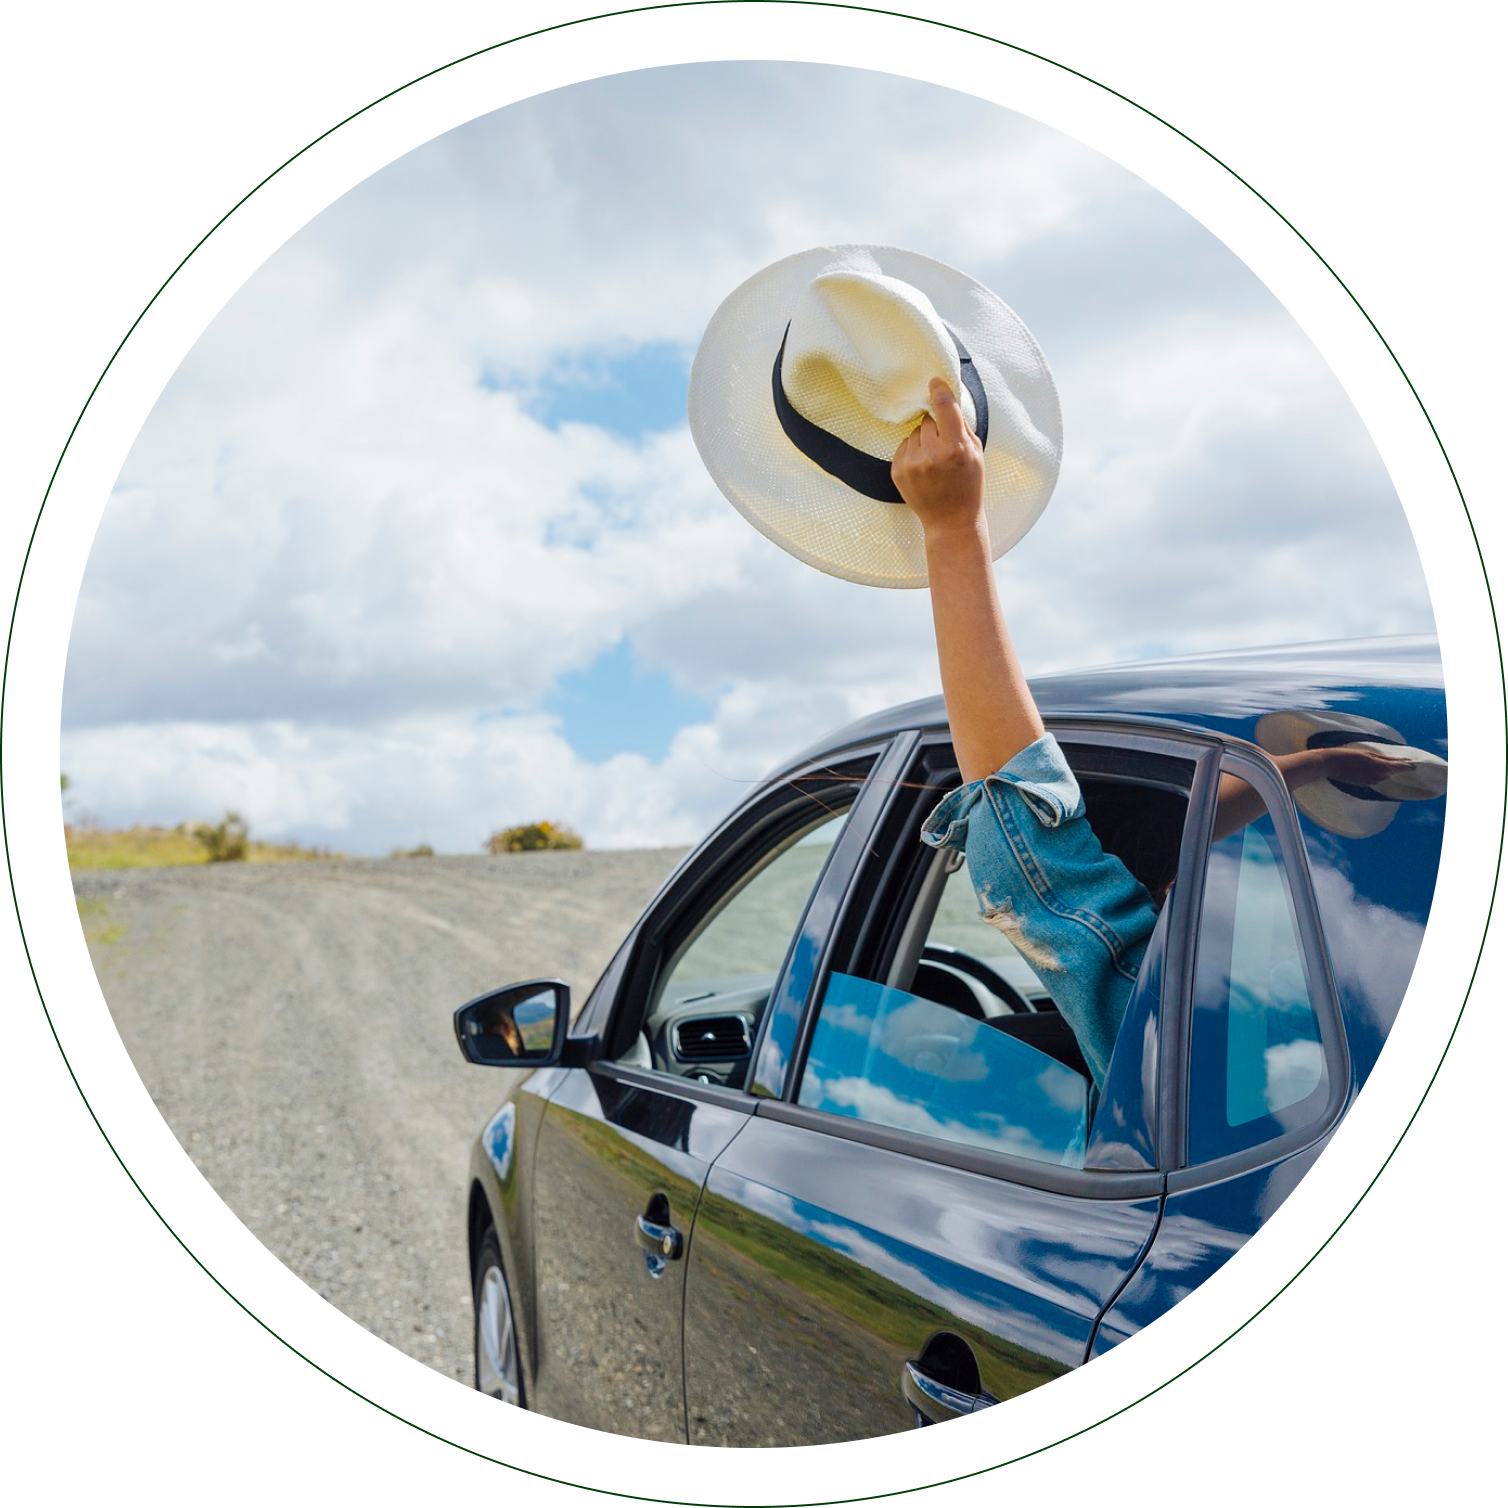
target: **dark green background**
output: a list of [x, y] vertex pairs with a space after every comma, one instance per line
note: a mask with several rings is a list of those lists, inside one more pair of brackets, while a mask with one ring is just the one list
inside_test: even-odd
[[[290, 232], [367, 173], [438, 132], [529, 93], [620, 69], [717, 57], [1043, 57], [1089, 79], [1133, 124], [1154, 127], [1214, 189], [1248, 190], [1343, 283], [1398, 359], [1443, 456], [1442, 636], [1474, 639], [1481, 683], [1500, 685], [1490, 509], [1503, 495], [1502, 258], [1503, 6], [925, 6], [745, 5], [723, 1], [610, 14], [474, 51], [505, 31], [448, 37], [414, 17], [390, 35], [300, 43], [246, 17], [246, 34], [208, 32], [179, 54], [155, 31], [65, 39], [35, 60], [51, 104], [17, 149], [23, 204], [18, 310], [42, 317], [35, 345], [10, 343], [20, 380], [33, 353], [41, 426], [14, 430], [39, 448], [44, 498], [21, 573], [0, 710], [6, 795], [5, 950], [15, 1049], [6, 1055], [8, 1230], [0, 1246], [11, 1316], [7, 1470], [19, 1502], [99, 1502], [124, 1491], [168, 1502], [328, 1502], [354, 1494], [394, 1503], [533, 1492], [567, 1481], [629, 1499], [699, 1489], [741, 1500], [769, 1492], [857, 1500], [917, 1493], [1129, 1502], [1263, 1502], [1305, 1496], [1451, 1502], [1482, 1497], [1503, 1479], [1503, 1039], [1496, 1016], [1500, 786], [1477, 791], [1476, 959], [1471, 998], [1434, 1084], [1394, 1139], [1346, 1184], [1344, 1220], [1207, 1360], [1095, 1429], [992, 1473], [908, 1486], [897, 1478], [650, 1477], [644, 1445], [516, 1445], [505, 1430], [410, 1428], [297, 1357], [191, 1252], [187, 1215], [129, 1158], [124, 1137], [79, 1091], [57, 1045], [56, 849], [51, 741], [81, 555], [159, 375], [191, 344], [219, 304]], [[1500, 698], [1481, 706], [1488, 749], [1500, 735]]]

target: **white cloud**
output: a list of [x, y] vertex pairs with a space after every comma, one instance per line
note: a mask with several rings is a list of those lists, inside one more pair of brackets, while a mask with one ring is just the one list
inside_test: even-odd
[[693, 754], [674, 753], [659, 768], [630, 753], [593, 767], [578, 758], [547, 716], [531, 715], [483, 720], [432, 714], [359, 727], [275, 722], [125, 724], [64, 735], [63, 758], [79, 805], [97, 815], [103, 805], [117, 822], [170, 823], [239, 810], [259, 839], [293, 837], [346, 852], [377, 852], [427, 841], [443, 852], [477, 852], [491, 830], [540, 818], [565, 820], [596, 846], [652, 846], [690, 842], [745, 789], [710, 773]]
[[1269, 1110], [1279, 1110], [1296, 1104], [1305, 1099], [1320, 1084], [1324, 1069], [1324, 1051], [1318, 1042], [1295, 1041], [1266, 1048], [1264, 1054], [1264, 1088], [1262, 1101]]
[[1062, 1065], [1050, 1062], [1033, 1081], [1033, 1087], [1056, 1109], [1072, 1113], [1087, 1114], [1087, 1091], [1085, 1082], [1082, 1077], [1071, 1070], [1066, 1073], [1058, 1071]]
[[1384, 1036], [1403, 998], [1423, 942], [1424, 919], [1411, 917], [1361, 896], [1343, 869], [1343, 860], [1311, 864], [1311, 875], [1342, 994], [1364, 1004], [1368, 1015]]
[[[944, 1141], [979, 1146], [1033, 1160], [1081, 1165], [1084, 1146], [1083, 1119], [1072, 1137], [1063, 1144], [1047, 1144], [1024, 1125], [1011, 1124], [1004, 1116], [979, 1113], [967, 1121], [932, 1113], [925, 1105], [903, 1098], [882, 1084], [851, 1076], [822, 1080], [808, 1070], [808, 1077], [814, 1081], [809, 1095], [804, 1084], [802, 1102], [822, 1108], [841, 1107], [852, 1110], [859, 1119], [876, 1124], [893, 1127]], [[1053, 1132], [1069, 1128], [1054, 1124]]]
[[[362, 184], [295, 236], [234, 298], [182, 365], [137, 441], [103, 521], [80, 599], [65, 685], [65, 760], [83, 801], [111, 822], [149, 808], [174, 821], [226, 803], [261, 810], [264, 825], [378, 851], [422, 837], [455, 846], [495, 803], [480, 769], [502, 770], [532, 817], [553, 810], [602, 842], [681, 841], [746, 783], [835, 724], [937, 689], [926, 595], [857, 588], [802, 567], [749, 528], [711, 487], [682, 424], [636, 440], [585, 424], [543, 424], [531, 397], [545, 372], [649, 342], [691, 349], [719, 299], [762, 264], [812, 244], [862, 238], [906, 245], [967, 267], [1018, 306], [1049, 353], [1064, 401], [1068, 453], [1057, 496], [1041, 524], [999, 569], [1017, 641], [1033, 671], [1136, 656], [1430, 627], [1422, 578], [1386, 475], [1335, 380], [1277, 303], [1212, 237], [1136, 178], [1066, 138], [990, 104], [906, 80], [800, 64], [666, 69], [585, 84], [508, 108], [426, 145]], [[665, 760], [583, 764], [538, 709], [561, 674], [585, 667], [626, 634], [643, 663], [716, 704], [709, 724], [681, 730]], [[442, 792], [467, 806], [447, 819]]]

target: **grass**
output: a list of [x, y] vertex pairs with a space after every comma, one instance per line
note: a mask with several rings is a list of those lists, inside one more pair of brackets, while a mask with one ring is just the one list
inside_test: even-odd
[[125, 927], [118, 921], [110, 921], [110, 904], [96, 896], [90, 896], [74, 902], [74, 909], [88, 942], [103, 942], [109, 946], [125, 937]]
[[[64, 830], [70, 869], [109, 869], [200, 865], [209, 862], [209, 851], [190, 824], [175, 828], [141, 827], [120, 830], [68, 825]], [[304, 848], [294, 844], [279, 844], [251, 841], [247, 845], [244, 863], [277, 863], [345, 857], [325, 850]]]

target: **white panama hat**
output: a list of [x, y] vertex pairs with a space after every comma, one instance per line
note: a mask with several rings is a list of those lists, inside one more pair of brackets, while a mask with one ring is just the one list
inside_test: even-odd
[[1365, 838], [1381, 832], [1394, 819], [1401, 801], [1436, 799], [1447, 791], [1448, 762], [1434, 754], [1408, 745], [1401, 733], [1386, 724], [1356, 715], [1325, 711], [1283, 710], [1263, 716], [1255, 727], [1256, 743], [1271, 755], [1282, 755], [1318, 747], [1351, 746], [1414, 762], [1414, 769], [1394, 775], [1369, 788], [1322, 779], [1293, 792], [1299, 809], [1326, 830], [1344, 837]]
[[901, 588], [927, 585], [922, 529], [890, 482], [891, 457], [929, 409], [928, 387], [934, 375], [948, 381], [985, 450], [985, 509], [996, 559], [1022, 538], [1046, 506], [1057, 477], [1062, 449], [1061, 417], [1056, 388], [1042, 353], [1021, 319], [990, 290], [952, 267], [907, 250], [878, 246], [821, 247], [785, 258], [746, 280], [715, 311], [695, 357], [689, 384], [688, 411], [693, 438], [712, 479], [740, 512], [773, 542], [819, 570], [862, 584]]

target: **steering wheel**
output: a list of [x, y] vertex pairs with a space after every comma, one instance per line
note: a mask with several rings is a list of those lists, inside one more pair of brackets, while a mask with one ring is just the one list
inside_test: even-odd
[[947, 945], [934, 943], [924, 946], [921, 961], [944, 965], [975, 980], [997, 996], [1007, 1005], [1012, 1013], [1031, 1013], [1036, 1009], [1015, 987], [993, 968], [982, 960], [971, 954]]

